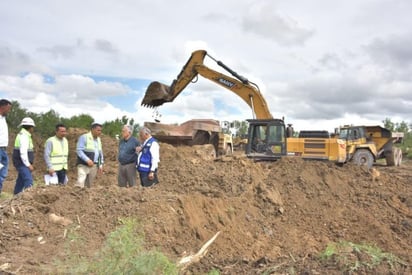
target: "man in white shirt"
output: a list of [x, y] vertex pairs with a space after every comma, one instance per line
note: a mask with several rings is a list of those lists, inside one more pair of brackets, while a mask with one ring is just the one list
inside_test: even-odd
[[7, 149], [9, 141], [8, 131], [8, 127], [6, 119], [6, 115], [10, 112], [12, 105], [10, 101], [5, 99], [0, 99], [0, 193], [1, 195], [4, 180], [7, 176], [8, 172], [8, 168], [9, 160], [7, 153]]
[[142, 145], [136, 149], [139, 154], [137, 164], [137, 169], [139, 172], [142, 187], [150, 187], [158, 183], [158, 175], [157, 177], [158, 164], [160, 160], [159, 153], [159, 144], [155, 138], [151, 136], [151, 131], [146, 127], [142, 127], [139, 132], [139, 138]]

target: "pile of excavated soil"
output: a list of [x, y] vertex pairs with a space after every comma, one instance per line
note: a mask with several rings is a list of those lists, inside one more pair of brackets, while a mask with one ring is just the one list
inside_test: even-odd
[[[33, 273], [43, 273], [51, 268], [56, 259], [67, 258], [68, 231], [81, 236], [83, 249], [75, 251], [81, 255], [93, 255], [102, 245], [107, 236], [118, 226], [120, 220], [129, 217], [138, 220], [145, 233], [145, 245], [148, 249], [157, 248], [174, 261], [197, 250], [218, 232], [221, 232], [200, 262], [188, 266], [185, 274], [203, 274], [216, 268], [222, 274], [290, 274], [294, 273], [315, 274], [340, 274], [346, 267], [338, 261], [324, 261], [318, 256], [330, 243], [342, 241], [373, 245], [402, 259], [404, 263], [382, 264], [375, 267], [360, 266], [356, 272], [383, 274], [393, 273], [404, 274], [412, 273], [412, 164], [406, 161], [403, 167], [375, 167], [381, 173], [378, 178], [372, 179], [371, 173], [360, 167], [349, 165], [339, 166], [326, 162], [304, 161], [298, 158], [286, 158], [276, 162], [253, 162], [240, 154], [213, 160], [209, 146], [173, 147], [167, 144], [161, 144], [160, 183], [153, 188], [117, 188], [117, 140], [102, 136], [106, 158], [105, 171], [90, 189], [78, 189], [73, 186], [76, 179], [75, 168], [75, 142], [82, 131], [72, 130], [68, 136], [71, 148], [69, 182], [68, 186], [43, 186], [39, 184], [30, 190], [12, 198], [1, 197], [0, 202], [0, 268], [6, 272], [26, 274]], [[35, 178], [37, 183], [41, 183], [45, 168], [42, 158], [43, 143], [36, 139], [37, 149]], [[9, 177], [5, 183], [4, 191], [12, 192], [16, 175], [11, 165]], [[62, 219], [55, 223], [50, 219], [52, 213]], [[354, 257], [363, 258], [355, 251], [347, 251]]]

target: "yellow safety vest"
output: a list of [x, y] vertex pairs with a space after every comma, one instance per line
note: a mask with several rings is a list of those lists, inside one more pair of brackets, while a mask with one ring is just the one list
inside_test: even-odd
[[68, 142], [66, 138], [65, 137], [61, 140], [55, 136], [54, 137], [50, 137], [46, 142], [46, 143], [50, 141], [52, 142], [52, 150], [50, 156], [50, 161], [54, 170], [58, 171], [63, 169], [67, 170], [68, 166], [67, 164], [68, 156]]
[[29, 141], [28, 154], [29, 161], [32, 165], [34, 161], [34, 148], [31, 133], [25, 129], [23, 127], [17, 135], [15, 140], [13, 153], [12, 156], [13, 162], [16, 167], [23, 165], [23, 163], [20, 156], [20, 146], [21, 146], [20, 142], [20, 138], [24, 135], [28, 137]]
[[[85, 147], [83, 151], [86, 155], [87, 157], [93, 161], [94, 161], [95, 149], [95, 144], [93, 136], [91, 132], [89, 132], [85, 134], [86, 143]], [[102, 145], [100, 137], [97, 138], [97, 139], [99, 155], [98, 158], [98, 164], [100, 165], [102, 154]], [[77, 159], [77, 164], [81, 164], [86, 165], [86, 162], [84, 161], [78, 156]]]

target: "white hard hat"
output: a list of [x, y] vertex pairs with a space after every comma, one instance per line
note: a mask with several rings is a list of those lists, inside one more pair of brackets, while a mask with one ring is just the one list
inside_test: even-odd
[[20, 124], [19, 127], [24, 125], [28, 126], [32, 126], [35, 127], [35, 124], [32, 118], [28, 117], [27, 117], [23, 118], [23, 119]]

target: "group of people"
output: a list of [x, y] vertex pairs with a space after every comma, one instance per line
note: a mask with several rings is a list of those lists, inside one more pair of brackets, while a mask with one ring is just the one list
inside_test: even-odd
[[[157, 174], [159, 160], [159, 145], [156, 139], [152, 137], [150, 129], [144, 127], [139, 130], [139, 139], [133, 136], [133, 128], [129, 125], [124, 125], [122, 129], [122, 137], [119, 142], [118, 153], [118, 187], [131, 187], [136, 186], [137, 173], [139, 173], [140, 182], [142, 187], [151, 187], [159, 182]], [[90, 131], [80, 136], [77, 142], [76, 149], [77, 159], [76, 163], [77, 171], [77, 179], [75, 186], [82, 188], [91, 186], [97, 175], [103, 173], [104, 158], [102, 142], [100, 138], [102, 131], [102, 124], [93, 121]], [[18, 174], [14, 189], [14, 194], [18, 194], [26, 189], [31, 188], [33, 184], [33, 179], [32, 175], [34, 159], [34, 148], [32, 136], [34, 131], [35, 123], [31, 117], [25, 117], [20, 124], [21, 128], [15, 139], [12, 160]], [[44, 148], [44, 158], [47, 168], [48, 177], [56, 179], [56, 184], [65, 185], [68, 181], [67, 177], [69, 148], [66, 136], [67, 130], [64, 124], [57, 124], [55, 128], [55, 135], [47, 139]], [[11, 102], [5, 99], [0, 99], [0, 195], [3, 183], [8, 173], [9, 161], [7, 151], [9, 140], [7, 123], [5, 118], [12, 108]]]

